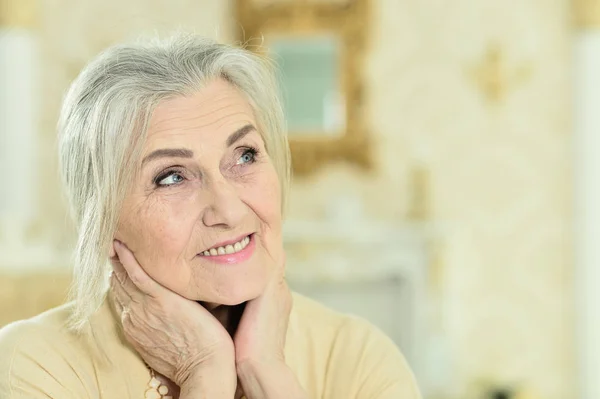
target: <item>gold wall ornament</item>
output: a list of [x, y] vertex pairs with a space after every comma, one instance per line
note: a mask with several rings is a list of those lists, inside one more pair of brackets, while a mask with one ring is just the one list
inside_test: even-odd
[[[266, 1], [254, 0], [236, 0], [236, 15], [239, 26], [239, 40], [247, 45], [248, 50], [264, 55], [281, 43], [299, 43], [312, 41], [317, 47], [330, 40], [335, 45], [335, 56], [332, 55], [335, 75], [331, 83], [340, 90], [333, 90], [339, 96], [337, 103], [341, 107], [333, 112], [339, 120], [333, 123], [331, 128], [319, 127], [302, 128], [294, 124], [288, 108], [286, 112], [293, 171], [296, 176], [305, 176], [315, 172], [329, 162], [346, 162], [366, 171], [373, 166], [372, 155], [372, 143], [368, 134], [364, 114], [364, 89], [363, 68], [368, 36], [369, 0], [322, 1], [306, 0]], [[278, 56], [282, 53], [276, 53], [275, 62], [279, 61]], [[255, 47], [256, 42], [264, 44]], [[307, 105], [315, 104], [309, 101]]]
[[587, 29], [592, 28], [600, 29], [600, 0], [571, 0], [573, 1], [572, 5], [573, 7], [575, 24], [577, 28]]
[[496, 103], [504, 99], [509, 90], [520, 84], [524, 83], [531, 75], [531, 70], [529, 66], [525, 65], [519, 67], [513, 70], [509, 70], [507, 66], [504, 54], [499, 46], [493, 44], [488, 47], [481, 63], [477, 66], [468, 70], [469, 77], [478, 85], [488, 101]]
[[0, 28], [24, 28], [29, 29], [34, 27], [37, 22], [37, 13], [36, 0], [0, 0]]

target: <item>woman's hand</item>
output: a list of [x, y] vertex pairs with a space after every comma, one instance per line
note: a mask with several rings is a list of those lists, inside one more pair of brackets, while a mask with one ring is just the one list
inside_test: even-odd
[[292, 306], [292, 296], [284, 277], [284, 258], [279, 263], [264, 291], [260, 296], [247, 302], [234, 338], [236, 366], [247, 362], [264, 364], [269, 363], [285, 363], [284, 353], [286, 336], [290, 313]]
[[245, 308], [234, 338], [236, 369], [245, 394], [248, 399], [262, 398], [267, 399], [284, 397], [292, 399], [305, 398], [305, 394], [292, 371], [287, 366], [285, 362], [285, 345], [289, 319], [292, 306], [292, 296], [285, 279], [285, 254], [276, 264], [277, 268], [262, 295], [248, 302]]
[[138, 352], [149, 366], [181, 387], [181, 397], [187, 396], [183, 393], [192, 390], [196, 397], [203, 394], [207, 397], [233, 397], [237, 381], [234, 360], [234, 349], [232, 340], [226, 330], [212, 314], [199, 304], [183, 297], [162, 286], [146, 274], [135, 258], [132, 252], [122, 243], [115, 241], [116, 256], [111, 258], [114, 270], [111, 280], [111, 286], [117, 309], [120, 313], [125, 337]]

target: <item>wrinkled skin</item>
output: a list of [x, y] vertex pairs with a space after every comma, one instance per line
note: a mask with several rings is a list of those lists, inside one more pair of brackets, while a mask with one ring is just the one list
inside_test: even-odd
[[[277, 175], [259, 132], [251, 107], [239, 91], [223, 80], [215, 80], [192, 96], [168, 99], [158, 106], [151, 119], [148, 134], [136, 178], [124, 202], [116, 235], [114, 249], [110, 255], [114, 271], [111, 281], [111, 296], [120, 315], [125, 336], [150, 367], [164, 376], [163, 381], [172, 387], [171, 393], [181, 387], [181, 397], [192, 397], [199, 392], [225, 398], [242, 395], [236, 371], [267, 367], [279, 370], [285, 369], [284, 346], [292, 299], [284, 277], [285, 258], [281, 238], [281, 191]], [[251, 255], [239, 261], [222, 264], [200, 254], [220, 243], [250, 235], [254, 246]], [[245, 134], [232, 143], [231, 136], [245, 127]], [[254, 389], [251, 384], [240, 381], [247, 395]], [[158, 157], [156, 151], [166, 149], [179, 151]]]

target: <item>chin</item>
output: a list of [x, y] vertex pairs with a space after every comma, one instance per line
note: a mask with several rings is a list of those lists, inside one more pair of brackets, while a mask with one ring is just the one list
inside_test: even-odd
[[253, 281], [244, 280], [243, 282], [241, 279], [237, 281], [231, 281], [215, 290], [213, 288], [211, 295], [207, 295], [206, 291], [196, 296], [196, 300], [201, 302], [210, 303], [216, 305], [235, 306], [259, 297], [264, 291], [267, 283], [266, 279], [257, 279]]

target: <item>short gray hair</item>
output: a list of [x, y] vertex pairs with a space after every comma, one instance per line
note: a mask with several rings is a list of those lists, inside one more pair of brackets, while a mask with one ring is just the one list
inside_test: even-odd
[[194, 35], [177, 34], [165, 40], [153, 39], [109, 48], [88, 64], [72, 84], [64, 100], [58, 125], [60, 167], [72, 213], [78, 228], [78, 237], [74, 257], [74, 279], [71, 292], [75, 307], [70, 326], [76, 329], [82, 329], [105, 298], [109, 266], [107, 259], [117, 225], [120, 208], [138, 163], [151, 114], [159, 102], [171, 97], [188, 95], [200, 90], [209, 80], [223, 78], [239, 89], [245, 96], [253, 109], [261, 135], [278, 174], [282, 190], [282, 207], [285, 202], [290, 180], [290, 157], [281, 102], [272, 63], [268, 60], [242, 48], [220, 44], [212, 40]]

